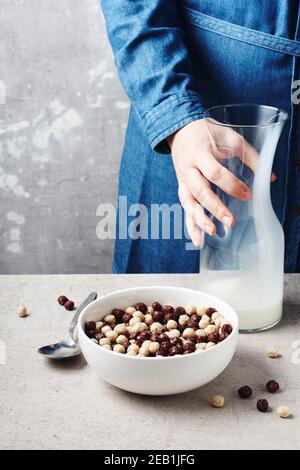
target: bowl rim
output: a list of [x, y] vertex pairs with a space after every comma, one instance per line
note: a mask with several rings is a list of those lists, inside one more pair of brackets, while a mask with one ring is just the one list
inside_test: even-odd
[[[192, 357], [196, 357], [202, 353], [209, 353], [219, 347], [233, 340], [233, 338], [239, 335], [239, 321], [238, 316], [234, 309], [226, 302], [219, 298], [204, 291], [199, 291], [196, 289], [166, 285], [157, 286], [157, 285], [141, 286], [116, 290], [103, 295], [87, 305], [80, 314], [77, 325], [82, 334], [96, 350], [109, 354], [113, 354], [130, 360], [153, 362], [153, 360], [157, 362], [163, 361], [167, 361], [176, 359], [185, 360]], [[87, 313], [85, 312], [90, 309], [92, 305], [102, 300], [103, 298], [112, 297], [117, 294], [121, 294], [125, 292], [131, 292], [144, 289], [148, 290], [155, 289], [163, 290], [165, 289], [191, 291], [199, 293], [216, 300], [224, 305], [231, 310], [235, 317], [236, 323], [231, 334], [223, 341], [211, 348], [197, 352], [195, 350], [193, 353], [185, 355], [165, 356], [147, 357], [137, 356], [133, 356], [125, 354], [121, 354], [104, 348], [101, 348], [87, 336], [82, 325], [83, 316]]]

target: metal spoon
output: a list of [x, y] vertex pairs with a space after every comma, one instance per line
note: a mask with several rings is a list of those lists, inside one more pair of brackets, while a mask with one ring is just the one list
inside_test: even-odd
[[38, 349], [38, 353], [50, 359], [62, 359], [66, 358], [73, 357], [81, 353], [80, 347], [74, 340], [73, 336], [74, 332], [79, 316], [82, 311], [86, 306], [97, 298], [97, 293], [91, 293], [77, 309], [73, 319], [69, 328], [68, 334], [66, 336], [60, 343], [52, 344], [42, 347]]

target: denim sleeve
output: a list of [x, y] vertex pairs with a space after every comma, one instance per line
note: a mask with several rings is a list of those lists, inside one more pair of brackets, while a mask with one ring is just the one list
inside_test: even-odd
[[142, 127], [153, 149], [161, 153], [170, 153], [169, 147], [165, 139], [179, 128], [201, 117], [204, 109], [203, 101], [197, 92], [194, 81], [192, 66], [185, 43], [179, 8], [177, 0], [100, 0], [106, 23], [107, 32], [112, 46], [120, 79], [127, 94], [140, 119]]

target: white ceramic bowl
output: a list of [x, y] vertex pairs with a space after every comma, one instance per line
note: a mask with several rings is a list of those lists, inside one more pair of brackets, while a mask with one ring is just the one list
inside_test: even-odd
[[[121, 389], [136, 393], [150, 395], [164, 395], [182, 393], [196, 388], [205, 385], [219, 375], [228, 365], [234, 355], [238, 336], [238, 318], [233, 309], [226, 303], [215, 297], [199, 291], [190, 289], [165, 286], [146, 286], [116, 291], [100, 298], [88, 305], [81, 314], [78, 323], [78, 330], [79, 340], [83, 355], [90, 366], [107, 382]], [[213, 307], [222, 313], [232, 323], [233, 331], [227, 339], [210, 349], [195, 353], [170, 357], [137, 357], [113, 352], [100, 347], [89, 339], [84, 332], [84, 325], [86, 321], [99, 321], [114, 308], [124, 308], [142, 301], [149, 306], [154, 300], [164, 304], [181, 305], [185, 307], [192, 305]]]

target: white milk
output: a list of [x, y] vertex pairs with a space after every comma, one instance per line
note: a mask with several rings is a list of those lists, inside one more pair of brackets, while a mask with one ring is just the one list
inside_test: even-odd
[[221, 298], [235, 309], [239, 318], [239, 326], [240, 330], [257, 330], [267, 328], [272, 326], [280, 321], [282, 313], [283, 290], [274, 285], [271, 279], [266, 279], [262, 282], [263, 278], [256, 273], [256, 275], [252, 275], [239, 272], [229, 271], [209, 271], [200, 275], [200, 289]]

